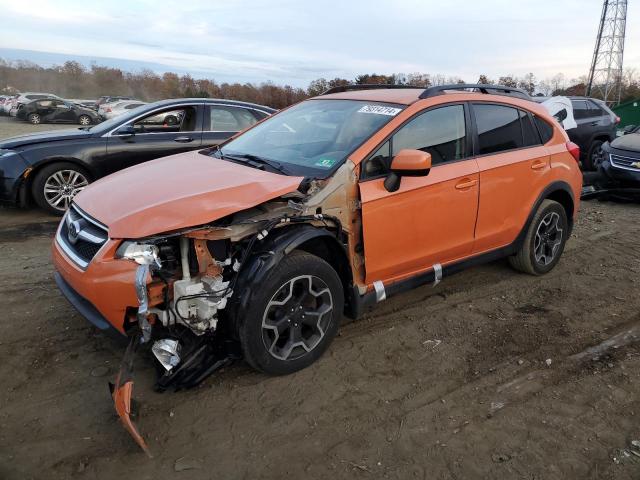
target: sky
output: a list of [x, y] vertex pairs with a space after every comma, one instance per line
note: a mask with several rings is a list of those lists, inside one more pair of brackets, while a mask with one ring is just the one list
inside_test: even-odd
[[[540, 80], [562, 72], [569, 80], [588, 73], [602, 6], [602, 0], [484, 0], [480, 1], [414, 0], [377, 1], [237, 0], [182, 0], [178, 1], [142, 0], [81, 1], [71, 0], [0, 0], [0, 57], [13, 60], [20, 58], [38, 63], [59, 64], [69, 57], [90, 65], [92, 61], [102, 65], [117, 66], [129, 71], [150, 68], [156, 72], [173, 71], [221, 81], [257, 82], [270, 81], [304, 88], [315, 78], [351, 78], [364, 73], [427, 73], [458, 77], [474, 83], [481, 73], [493, 79], [506, 74], [521, 76], [532, 71]], [[640, 68], [640, 2], [630, 1], [628, 6], [625, 67]]]

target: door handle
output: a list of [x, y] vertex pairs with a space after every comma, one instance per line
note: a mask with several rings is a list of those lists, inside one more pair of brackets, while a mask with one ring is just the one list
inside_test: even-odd
[[468, 189], [476, 185], [477, 184], [477, 180], [476, 180], [465, 179], [455, 185], [455, 188], [459, 190], [463, 190]]
[[597, 121], [593, 122], [592, 123], [591, 121], [590, 126], [598, 126], [599, 124], [599, 122]]
[[535, 170], [539, 170], [545, 168], [547, 165], [546, 161], [536, 160], [531, 165], [531, 169]]
[[193, 141], [193, 139], [192, 137], [184, 136], [179, 136], [181, 137], [177, 137], [173, 140], [176, 142], [183, 143], [188, 143]]

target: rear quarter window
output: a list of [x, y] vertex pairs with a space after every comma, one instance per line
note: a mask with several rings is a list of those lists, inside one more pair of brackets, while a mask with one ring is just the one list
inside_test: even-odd
[[534, 114], [534, 123], [535, 123], [541, 138], [543, 144], [546, 144], [552, 138], [553, 134], [553, 127], [544, 120]]

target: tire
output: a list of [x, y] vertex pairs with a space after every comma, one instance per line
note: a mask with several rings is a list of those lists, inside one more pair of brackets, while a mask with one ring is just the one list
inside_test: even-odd
[[48, 212], [57, 215], [61, 215], [65, 212], [74, 196], [91, 182], [91, 177], [85, 169], [75, 164], [68, 162], [60, 162], [47, 165], [37, 172], [32, 183], [32, 196], [39, 207]]
[[556, 201], [545, 199], [539, 207], [531, 222], [520, 250], [508, 259], [512, 267], [519, 271], [534, 275], [542, 275], [552, 270], [558, 262], [563, 252], [569, 232], [567, 216], [564, 207]]
[[30, 123], [36, 125], [41, 123], [41, 118], [39, 114], [35, 113], [30, 113], [27, 118]]
[[87, 115], [82, 115], [78, 118], [78, 122], [80, 125], [87, 126], [92, 124], [92, 122], [91, 118]]
[[597, 170], [600, 163], [601, 163], [601, 159], [597, 158], [601, 155], [602, 146], [604, 142], [601, 140], [594, 140], [591, 145], [584, 160], [584, 170]]
[[174, 126], [178, 124], [178, 120], [176, 116], [172, 115], [168, 115], [170, 116], [165, 117], [164, 123], [169, 126]]
[[337, 331], [344, 307], [344, 293], [341, 281], [335, 270], [326, 262], [320, 258], [305, 252], [295, 251], [283, 259], [252, 296], [246, 312], [239, 312], [239, 337], [245, 360], [254, 368], [267, 374], [282, 375], [293, 373], [310, 365], [322, 355], [331, 342]]

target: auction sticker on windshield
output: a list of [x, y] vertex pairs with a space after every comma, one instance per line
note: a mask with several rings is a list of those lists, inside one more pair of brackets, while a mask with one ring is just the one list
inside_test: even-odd
[[327, 158], [323, 159], [321, 159], [314, 164], [314, 166], [317, 166], [323, 168], [330, 168], [335, 164], [336, 160]]
[[398, 114], [402, 109], [398, 108], [384, 106], [374, 105], [365, 105], [359, 109], [357, 113], [370, 113], [383, 115], [394, 116]]

